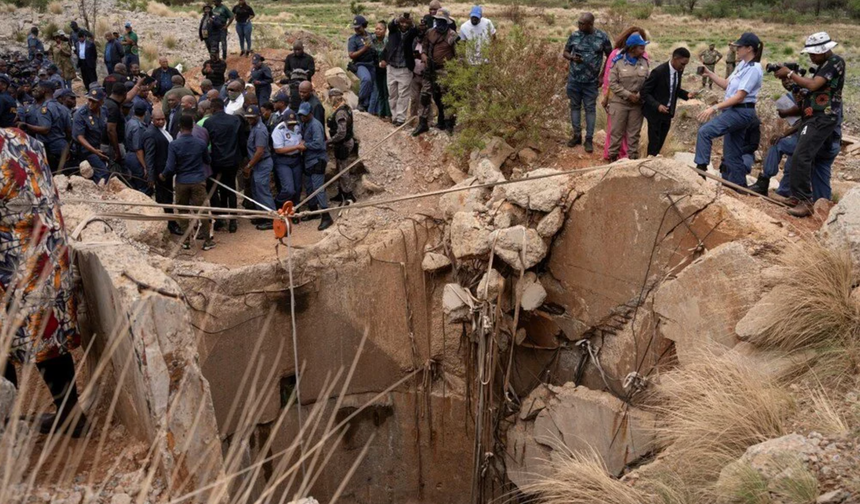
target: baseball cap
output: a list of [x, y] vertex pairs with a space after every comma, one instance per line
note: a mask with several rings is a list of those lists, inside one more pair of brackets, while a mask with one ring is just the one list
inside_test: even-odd
[[480, 19], [482, 18], [482, 10], [481, 6], [477, 5], [473, 6], [470, 12], [470, 17], [476, 17]]
[[825, 32], [818, 32], [808, 37], [806, 41], [805, 46], [801, 53], [808, 54], [823, 54], [834, 48], [838, 43], [831, 40], [830, 36]]
[[252, 61], [255, 63], [265, 61], [265, 58], [261, 55], [257, 53], [255, 53], [252, 58]]
[[366, 25], [367, 21], [365, 17], [360, 15], [356, 15], [358, 16], [355, 16], [351, 27], [355, 28]]
[[130, 21], [126, 21], [124, 25], [126, 29], [127, 28], [131, 28], [132, 26], [131, 22]]
[[751, 32], [746, 32], [741, 35], [741, 37], [731, 45], [738, 46], [747, 46], [757, 48], [760, 46], [761, 42], [758, 36]]
[[272, 102], [288, 102], [289, 98], [286, 93], [282, 91], [277, 92], [272, 99]]
[[644, 46], [649, 44], [651, 42], [645, 41], [639, 33], [632, 33], [627, 39], [625, 43], [626, 47], [640, 46]]
[[141, 115], [146, 113], [147, 109], [146, 104], [144, 103], [139, 102], [134, 105], [133, 110], [136, 116], [137, 115]]
[[244, 115], [247, 117], [255, 117], [260, 116], [260, 110], [258, 106], [256, 105], [250, 105], [244, 109]]
[[289, 111], [284, 117], [284, 122], [289, 125], [294, 125], [298, 123], [298, 120], [295, 112], [291, 111]]
[[449, 23], [453, 22], [452, 21], [449, 10], [446, 8], [440, 8], [435, 16], [432, 16], [436, 19], [441, 19], [446, 21]]
[[239, 78], [239, 74], [237, 70], [233, 69], [235, 70], [230, 70], [228, 73], [228, 79], [234, 80]]
[[298, 111], [298, 115], [301, 116], [306, 116], [311, 114], [311, 108], [308, 102], [302, 102], [300, 106]]
[[38, 71], [38, 75], [41, 76], [46, 76], [47, 74], [47, 69], [45, 68], [40, 68]]
[[87, 93], [87, 99], [97, 101], [101, 101], [105, 99], [105, 92], [103, 88], [99, 87], [95, 87]]

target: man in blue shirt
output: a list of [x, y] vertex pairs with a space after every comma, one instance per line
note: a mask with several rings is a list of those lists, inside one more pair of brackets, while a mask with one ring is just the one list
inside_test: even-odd
[[11, 81], [7, 74], [0, 74], [0, 127], [4, 128], [9, 127], [13, 127], [16, 121], [18, 111], [17, 102], [14, 97], [7, 92]]
[[604, 69], [603, 58], [612, 52], [612, 44], [607, 34], [601, 30], [594, 28], [594, 17], [592, 13], [583, 13], [578, 20], [578, 30], [569, 37], [563, 53], [564, 58], [570, 62], [567, 89], [567, 94], [570, 101], [570, 110], [573, 135], [567, 146], [572, 147], [582, 144], [581, 129], [581, 108], [585, 108], [586, 127], [585, 150], [590, 153], [594, 151], [592, 142], [596, 120], [596, 103]]
[[103, 137], [106, 133], [106, 119], [102, 111], [102, 107], [106, 98], [104, 90], [99, 86], [87, 92], [87, 105], [79, 107], [76, 111], [72, 123], [72, 137], [81, 146], [81, 159], [89, 162], [94, 172], [93, 180], [97, 183], [108, 178], [109, 174], [106, 163], [109, 157], [99, 149]]
[[[194, 121], [190, 114], [184, 114], [179, 118], [180, 134], [169, 146], [166, 168], [158, 177], [163, 181], [175, 174], [174, 194], [177, 205], [204, 206], [206, 199], [206, 175], [204, 164], [209, 164], [211, 160], [206, 143], [192, 135]], [[210, 236], [210, 219], [202, 219], [203, 232], [199, 235], [205, 238], [202, 250], [209, 250], [216, 245]], [[190, 249], [191, 243], [191, 238], [187, 231], [188, 219], [180, 219], [180, 225], [183, 235], [188, 235], [183, 240], [182, 249]], [[195, 227], [202, 221], [194, 220]], [[179, 213], [188, 213], [183, 210]]]
[[119, 41], [112, 32], [105, 32], [105, 38], [106, 42], [104, 52], [104, 60], [108, 74], [113, 74], [115, 65], [122, 62], [123, 54], [123, 48]]
[[[310, 105], [306, 102], [300, 105], [298, 113], [299, 118], [302, 123], [302, 138], [300, 150], [304, 153], [304, 172], [310, 182], [307, 188], [309, 195], [324, 185], [326, 167], [328, 160], [326, 148], [326, 139], [323, 125], [313, 117]], [[309, 202], [309, 208], [312, 210], [329, 208], [326, 195], [324, 190], [319, 192], [314, 199]], [[322, 214], [321, 221], [318, 230], [323, 231], [334, 223], [330, 214], [327, 212]]]
[[20, 126], [43, 142], [52, 172], [58, 171], [60, 161], [69, 146], [68, 140], [71, 134], [71, 120], [68, 110], [53, 99], [52, 83], [47, 81], [39, 83], [33, 91], [34, 103], [30, 105], [25, 113], [25, 123]]
[[375, 76], [376, 56], [369, 39], [369, 36], [366, 30], [368, 22], [363, 16], [357, 15], [354, 19], [352, 26], [355, 32], [348, 40], [348, 55], [356, 67], [356, 76], [360, 79], [359, 98], [359, 111], [367, 111], [370, 105], [371, 96], [375, 85]]
[[287, 110], [282, 117], [282, 121], [278, 123], [271, 135], [274, 153], [274, 166], [281, 190], [274, 200], [279, 208], [287, 201], [292, 200], [295, 207], [300, 201], [302, 182], [302, 173], [303, 169], [300, 146], [302, 142], [301, 130], [295, 112]]
[[[243, 169], [243, 174], [246, 178], [250, 177], [253, 181], [253, 198], [263, 206], [262, 210], [275, 210], [275, 203], [271, 193], [270, 185], [273, 163], [269, 146], [269, 137], [268, 130], [265, 125], [260, 119], [260, 110], [258, 106], [252, 105], [245, 108], [244, 115], [250, 126], [249, 136], [247, 142], [247, 156], [249, 160], [247, 164]], [[269, 218], [257, 223], [256, 228], [260, 230], [272, 230], [272, 222]]]
[[252, 58], [252, 63], [253, 67], [250, 75], [252, 83], [254, 86], [256, 96], [259, 104], [269, 101], [271, 95], [273, 78], [271, 70], [268, 66], [264, 64], [265, 58], [259, 54], [254, 54]]

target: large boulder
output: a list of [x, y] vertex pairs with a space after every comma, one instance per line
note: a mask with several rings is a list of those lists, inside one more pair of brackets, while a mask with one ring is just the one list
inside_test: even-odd
[[809, 464], [821, 456], [821, 449], [804, 436], [797, 434], [792, 434], [769, 440], [749, 447], [741, 457], [723, 468], [716, 486], [730, 493], [734, 490], [745, 488], [754, 476], [768, 492], [778, 497], [787, 493], [802, 479], [814, 480], [815, 476], [809, 470]]
[[432, 273], [446, 269], [452, 264], [449, 258], [443, 254], [432, 252], [427, 252], [422, 261], [422, 269], [426, 272]]
[[[439, 201], [439, 207], [445, 218], [451, 218], [456, 212], [465, 211], [483, 211], [487, 209], [484, 203], [489, 195], [489, 189], [483, 188], [481, 189], [474, 189], [452, 192], [442, 195]], [[453, 188], [463, 188], [481, 184], [475, 177], [469, 177], [454, 185]]]
[[443, 290], [442, 303], [443, 311], [447, 317], [448, 322], [464, 322], [469, 320], [471, 312], [475, 305], [473, 298], [467, 289], [455, 283], [449, 283], [444, 286]]
[[830, 210], [829, 216], [823, 226], [819, 231], [819, 235], [827, 247], [835, 249], [846, 247], [850, 250], [855, 265], [860, 265], [860, 187], [854, 187], [843, 196], [835, 207]]
[[549, 238], [555, 235], [561, 228], [564, 222], [564, 213], [561, 207], [557, 207], [540, 219], [536, 229], [539, 235], [544, 238]]
[[486, 225], [476, 212], [466, 211], [459, 211], [454, 214], [450, 228], [451, 245], [454, 256], [459, 259], [471, 257], [484, 256], [490, 251], [490, 244], [489, 240], [491, 231], [488, 225]]
[[535, 230], [521, 225], [494, 231], [488, 235], [488, 247], [495, 245], [495, 254], [513, 268], [518, 270], [531, 268], [543, 260], [547, 253], [547, 246]]
[[546, 290], [540, 282], [536, 275], [532, 272], [527, 272], [521, 281], [517, 283], [517, 293], [520, 297], [520, 304], [522, 308], [527, 311], [533, 311], [540, 307], [544, 302], [547, 296]]
[[[568, 177], [559, 176], [542, 178], [538, 180], [521, 182], [498, 187], [497, 189], [503, 194], [505, 199], [524, 208], [546, 212], [550, 212], [561, 203], [568, 191], [570, 182]], [[545, 176], [561, 172], [558, 170], [547, 168], [541, 168], [525, 174], [525, 179], [541, 176]]]
[[618, 475], [630, 464], [635, 462], [650, 452], [655, 446], [654, 432], [656, 425], [654, 414], [632, 407], [626, 407], [623, 401], [608, 393], [592, 390], [569, 383], [561, 387], [549, 386], [538, 388], [523, 402], [528, 411], [520, 416], [512, 428], [508, 430], [508, 475], [512, 482], [520, 487], [531, 482], [546, 469], [549, 461], [560, 453], [578, 453], [593, 450], [600, 456], [612, 474]]
[[335, 88], [345, 92], [351, 90], [351, 82], [348, 75], [345, 70], [339, 67], [335, 67], [325, 71], [325, 79], [330, 88]]
[[500, 169], [510, 156], [514, 154], [515, 150], [502, 139], [498, 137], [494, 137], [486, 143], [484, 148], [479, 151], [472, 153], [470, 159], [470, 174], [474, 176], [473, 172], [482, 159], [487, 159], [498, 169]]
[[660, 330], [663, 336], [675, 342], [678, 359], [682, 365], [690, 361], [705, 347], [716, 351], [731, 349], [738, 341], [734, 328], [761, 294], [760, 263], [749, 254], [741, 243], [734, 242], [719, 246], [688, 266], [673, 280], [663, 283], [654, 295], [654, 310], [661, 318]]
[[482, 159], [476, 163], [470, 173], [476, 179], [479, 184], [486, 184], [506, 180], [499, 167], [493, 163], [490, 159]]
[[505, 285], [505, 278], [496, 270], [491, 268], [488, 272], [484, 274], [477, 287], [476, 296], [479, 299], [485, 300], [493, 302], [497, 300], [499, 294], [504, 291]]

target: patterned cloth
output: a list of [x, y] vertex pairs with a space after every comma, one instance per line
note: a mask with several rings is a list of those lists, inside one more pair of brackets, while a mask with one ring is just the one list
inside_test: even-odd
[[7, 324], [12, 323], [15, 327], [10, 349], [12, 358], [20, 362], [43, 362], [67, 353], [80, 345], [80, 336], [77, 329], [77, 311], [66, 232], [60, 209], [59, 197], [53, 182], [43, 145], [18, 129], [0, 129], [0, 210], [0, 296], [9, 300], [0, 321], [0, 332], [8, 332]]
[[570, 62], [569, 69], [569, 81], [581, 83], [596, 83], [599, 79], [604, 57], [612, 51], [612, 43], [606, 33], [598, 29], [594, 29], [593, 33], [587, 34], [578, 30], [569, 37], [564, 49], [571, 54], [580, 54], [583, 63]]

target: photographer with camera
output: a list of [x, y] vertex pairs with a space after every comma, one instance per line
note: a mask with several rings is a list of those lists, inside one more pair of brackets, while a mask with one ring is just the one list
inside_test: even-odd
[[704, 124], [699, 128], [695, 152], [695, 162], [699, 170], [705, 171], [710, 162], [712, 143], [717, 137], [724, 136], [723, 161], [727, 171], [723, 173], [723, 178], [746, 188], [746, 175], [747, 171], [743, 158], [746, 133], [750, 126], [758, 120], [755, 109], [758, 95], [762, 85], [763, 73], [760, 61], [764, 45], [754, 33], [746, 32], [733, 45], [737, 48], [738, 66], [728, 79], [723, 79], [705, 67], [699, 67], [699, 73], [707, 76], [721, 88], [726, 90], [723, 101], [707, 108], [698, 115], [697, 119]]
[[845, 73], [845, 61], [839, 56], [833, 54], [832, 49], [837, 45], [826, 32], [819, 32], [808, 37], [802, 53], [809, 54], [811, 61], [818, 67], [813, 76], [808, 78], [788, 66], [782, 66], [773, 73], [777, 78], [786, 79], [808, 91], [804, 97], [801, 106], [801, 122], [799, 128], [798, 141], [792, 161], [790, 181], [791, 196], [789, 214], [798, 217], [806, 217], [812, 214], [813, 194], [811, 187], [813, 171], [819, 176], [829, 175], [830, 167], [835, 157], [833, 145], [841, 135], [842, 109], [842, 91]]

